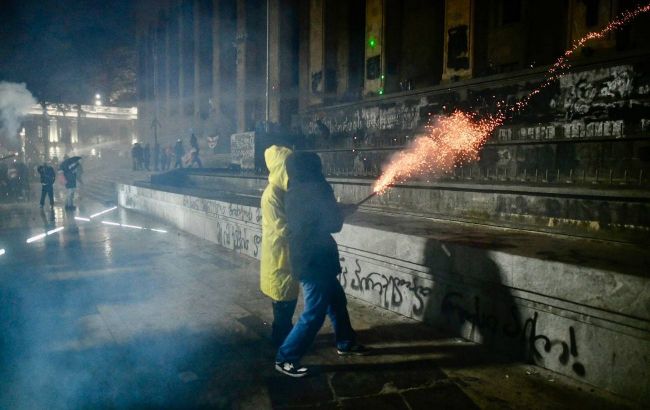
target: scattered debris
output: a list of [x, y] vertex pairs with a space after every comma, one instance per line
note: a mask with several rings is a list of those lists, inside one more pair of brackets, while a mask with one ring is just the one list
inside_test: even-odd
[[530, 368], [526, 370], [526, 374], [529, 375], [538, 375], [539, 373], [536, 369], [532, 368]]

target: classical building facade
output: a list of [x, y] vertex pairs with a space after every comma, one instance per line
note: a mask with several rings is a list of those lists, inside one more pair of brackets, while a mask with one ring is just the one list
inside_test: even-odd
[[101, 156], [105, 154], [113, 155], [119, 152], [128, 152], [133, 141], [137, 140], [136, 123], [138, 116], [136, 107], [127, 108], [106, 106], [45, 103], [33, 106], [22, 121], [18, 137], [9, 148], [13, 152], [19, 152], [27, 163], [37, 163], [45, 159], [62, 158], [66, 155]]
[[[140, 2], [138, 9], [138, 65], [139, 131], [147, 139], [160, 138], [164, 144], [193, 132], [200, 136], [219, 135], [221, 148], [228, 150], [228, 137], [231, 133], [267, 129], [270, 123], [300, 135], [299, 145], [320, 151], [329, 174], [376, 175], [386, 158], [420, 132], [429, 120], [457, 108], [484, 114], [494, 112], [498, 100], [513, 104], [545, 81], [548, 68], [575, 41], [591, 31], [601, 30], [620, 13], [641, 3], [633, 0], [435, 0], [169, 0]], [[650, 146], [648, 142], [650, 81], [648, 73], [650, 26], [648, 16], [640, 16], [621, 30], [586, 44], [573, 56], [571, 71], [533, 98], [528, 108], [513, 116], [495, 132], [478, 161], [462, 170], [463, 178], [531, 182], [571, 182], [633, 181], [642, 184], [650, 166]]]

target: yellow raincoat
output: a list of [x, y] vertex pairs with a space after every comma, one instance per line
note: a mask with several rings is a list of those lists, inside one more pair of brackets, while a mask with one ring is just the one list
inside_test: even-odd
[[269, 170], [269, 182], [261, 197], [262, 227], [261, 261], [260, 272], [260, 288], [263, 293], [276, 301], [288, 301], [298, 299], [298, 282], [293, 279], [290, 273], [286, 217], [284, 211], [284, 198], [288, 185], [288, 178], [285, 166], [285, 160], [291, 153], [290, 149], [273, 145], [267, 149], [264, 154], [266, 163]]

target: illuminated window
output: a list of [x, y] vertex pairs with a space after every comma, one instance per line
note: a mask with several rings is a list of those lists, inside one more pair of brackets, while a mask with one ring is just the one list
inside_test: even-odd
[[52, 118], [50, 121], [49, 128], [49, 141], [52, 142], [58, 142], [59, 140], [58, 129], [57, 122], [56, 118]]

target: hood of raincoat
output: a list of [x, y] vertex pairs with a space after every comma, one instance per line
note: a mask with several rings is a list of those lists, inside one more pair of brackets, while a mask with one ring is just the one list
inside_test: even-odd
[[265, 150], [264, 156], [267, 167], [269, 170], [269, 175], [268, 179], [269, 183], [280, 188], [285, 191], [288, 189], [288, 177], [285, 164], [287, 158], [292, 152], [289, 148], [273, 145]]

